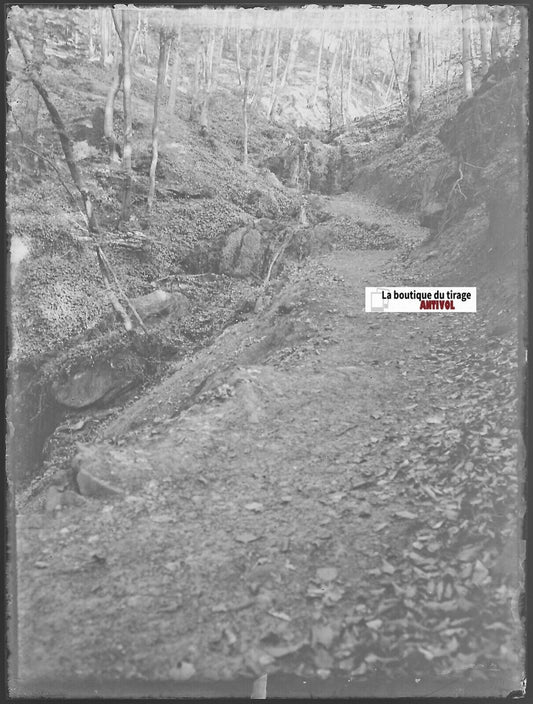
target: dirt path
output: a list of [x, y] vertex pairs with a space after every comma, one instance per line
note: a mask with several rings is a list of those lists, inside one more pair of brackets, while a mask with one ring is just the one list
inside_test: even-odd
[[[227, 364], [177, 418], [169, 410], [178, 377], [163, 385], [132, 411], [118, 447], [106, 442], [88, 451], [90, 460], [127, 491], [126, 500], [93, 501], [53, 514], [27, 510], [18, 518], [20, 676], [24, 680], [70, 678], [182, 681], [193, 676], [180, 692], [200, 693], [198, 681], [256, 677], [264, 672], [278, 673], [279, 697], [299, 683], [306, 695], [353, 693], [411, 694], [511, 691], [519, 686], [518, 628], [510, 609], [518, 585], [517, 554], [502, 563], [502, 543], [515, 544], [517, 418], [513, 344], [485, 341], [483, 315], [417, 314], [364, 314], [364, 286], [401, 284], [423, 273], [390, 265], [395, 252], [340, 250], [309, 263], [264, 319], [230, 329], [220, 347], [203, 354], [213, 371]], [[401, 240], [419, 241], [423, 234], [414, 224], [361, 199], [338, 197], [323, 200], [334, 215], [392, 227]], [[296, 675], [289, 684], [280, 673]], [[233, 344], [234, 357], [223, 355]]]

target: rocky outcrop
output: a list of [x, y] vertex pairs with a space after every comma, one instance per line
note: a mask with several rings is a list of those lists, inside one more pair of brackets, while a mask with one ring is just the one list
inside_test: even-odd
[[170, 293], [159, 289], [151, 293], [133, 299], [132, 302], [143, 321], [157, 316], [171, 313], [180, 317], [186, 315], [189, 309], [189, 301], [182, 293]]
[[438, 226], [445, 211], [445, 205], [437, 201], [431, 201], [424, 207], [419, 216], [420, 226], [429, 228], [433, 231], [437, 230]]
[[132, 352], [120, 352], [104, 360], [95, 360], [91, 366], [83, 369], [75, 369], [52, 384], [52, 393], [54, 400], [66, 407], [74, 409], [81, 409], [97, 403], [108, 403], [118, 396], [122, 392], [136, 384], [142, 377], [144, 366], [140, 358]]
[[236, 278], [245, 278], [252, 275], [259, 275], [263, 267], [265, 248], [262, 234], [260, 230], [253, 226], [243, 226], [229, 233], [221, 253], [220, 264], [220, 272]]

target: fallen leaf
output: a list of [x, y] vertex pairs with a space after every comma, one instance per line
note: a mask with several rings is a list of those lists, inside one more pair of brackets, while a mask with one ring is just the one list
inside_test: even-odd
[[380, 619], [373, 619], [375, 620], [367, 621], [366, 624], [370, 629], [375, 630], [379, 630], [383, 624], [383, 621]]
[[489, 572], [480, 560], [476, 560], [473, 573], [471, 579], [473, 584], [479, 586], [483, 584], [486, 580], [490, 579]]
[[268, 614], [272, 616], [281, 620], [289, 622], [293, 619], [289, 616], [283, 612], [269, 611], [267, 611]]
[[396, 570], [396, 569], [393, 565], [388, 562], [383, 558], [382, 561], [382, 566], [381, 570], [386, 574], [392, 575]]
[[246, 509], [257, 513], [263, 511], [263, 504], [256, 502], [252, 502], [247, 504], [243, 507]]
[[223, 630], [223, 634], [226, 638], [230, 646], [237, 642], [237, 637], [229, 627], [225, 627]]
[[344, 590], [336, 586], [330, 584], [326, 589], [324, 595], [324, 603], [327, 607], [334, 604], [341, 600], [344, 595]]
[[195, 667], [191, 663], [185, 662], [181, 662], [178, 667], [172, 668], [169, 673], [170, 678], [177, 681], [185, 681], [190, 679], [196, 672]]
[[326, 625], [327, 626], [314, 626], [312, 629], [312, 645], [314, 646], [318, 644], [322, 645], [326, 648], [330, 647], [335, 637], [335, 633], [331, 627]]
[[433, 415], [435, 416], [430, 416], [426, 419], [426, 423], [431, 424], [439, 424], [443, 423], [445, 419], [444, 416], [440, 415]]
[[398, 518], [409, 519], [409, 520], [416, 519], [417, 515], [411, 512], [407, 511], [398, 511], [393, 514], [393, 515]]
[[324, 596], [325, 592], [325, 588], [321, 587], [309, 586], [306, 593], [306, 596], [310, 598], [321, 598]]
[[248, 543], [253, 542], [260, 539], [263, 536], [258, 536], [251, 533], [242, 533], [235, 536], [235, 540], [239, 542], [247, 544]]
[[318, 580], [325, 583], [330, 582], [336, 579], [338, 575], [338, 570], [333, 567], [324, 567], [317, 569], [316, 573]]
[[334, 662], [333, 658], [326, 650], [322, 648], [318, 648], [313, 658], [314, 663], [317, 668], [324, 670], [330, 670]]
[[340, 501], [346, 496], [346, 493], [342, 492], [336, 492], [334, 493], [329, 495], [329, 500], [334, 503], [338, 503]]

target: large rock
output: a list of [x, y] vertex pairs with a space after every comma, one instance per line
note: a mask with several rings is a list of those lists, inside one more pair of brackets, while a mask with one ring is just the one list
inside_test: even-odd
[[445, 206], [441, 203], [436, 201], [432, 201], [426, 205], [420, 213], [419, 220], [421, 226], [429, 228], [433, 230], [437, 229], [441, 219], [445, 211]]
[[177, 314], [181, 317], [185, 315], [189, 308], [189, 301], [182, 293], [170, 293], [159, 289], [151, 293], [133, 299], [132, 303], [143, 320], [160, 315], [171, 313]]
[[79, 409], [98, 403], [107, 403], [114, 399], [118, 394], [133, 386], [141, 380], [143, 371], [143, 366], [139, 358], [131, 353], [119, 353], [109, 359], [103, 360], [97, 360], [87, 368], [70, 372], [65, 378], [55, 382], [52, 386], [52, 393], [55, 400], [61, 404], [70, 408]]
[[[166, 315], [173, 315], [179, 318], [183, 317], [188, 313], [190, 306], [189, 300], [181, 293], [171, 293], [158, 289], [150, 293], [131, 299], [131, 302], [145, 323], [156, 317]], [[109, 312], [99, 325], [99, 329], [103, 332], [113, 329], [116, 325], [117, 315], [113, 312]], [[126, 310], [131, 319], [134, 326], [138, 324], [131, 312], [131, 310], [126, 306]]]
[[244, 227], [231, 232], [228, 236], [224, 247], [221, 254], [220, 267], [220, 272], [238, 278], [245, 278], [253, 274], [260, 275], [262, 270], [264, 257], [264, 246], [261, 233], [257, 228]]

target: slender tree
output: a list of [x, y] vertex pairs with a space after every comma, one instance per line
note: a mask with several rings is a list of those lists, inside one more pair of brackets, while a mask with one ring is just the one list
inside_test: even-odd
[[123, 81], [123, 65], [120, 61], [117, 72], [114, 75], [113, 81], [108, 91], [106, 101], [104, 112], [104, 135], [108, 144], [110, 153], [111, 161], [118, 162], [120, 159], [121, 149], [114, 131], [114, 103]]
[[275, 45], [274, 45], [272, 69], [272, 79], [271, 90], [270, 105], [267, 113], [269, 120], [272, 120], [275, 113], [275, 109], [277, 98], [277, 89], [278, 75], [279, 61], [280, 39], [281, 29], [278, 27], [276, 31]]
[[121, 11], [122, 24], [120, 37], [122, 45], [123, 87], [124, 136], [123, 149], [123, 157], [122, 161], [124, 176], [124, 184], [122, 202], [121, 220], [126, 221], [130, 218], [131, 202], [132, 180], [132, 112], [131, 89], [131, 67], [130, 34], [131, 23], [130, 10], [125, 8]]
[[258, 71], [256, 80], [255, 89], [250, 102], [250, 106], [254, 105], [257, 100], [261, 101], [264, 80], [272, 43], [273, 31], [268, 31], [263, 55], [259, 70]]
[[167, 109], [170, 115], [174, 114], [176, 99], [178, 79], [179, 79], [180, 57], [181, 28], [178, 28], [177, 34], [173, 38], [173, 61], [171, 73], [169, 96], [168, 100]]
[[477, 15], [479, 27], [480, 43], [480, 48], [481, 70], [484, 75], [487, 72], [489, 67], [490, 53], [490, 41], [488, 27], [488, 20], [487, 7], [484, 5], [476, 5]]
[[413, 133], [416, 129], [416, 125], [421, 103], [421, 67], [422, 51], [421, 32], [415, 26], [414, 11], [410, 10], [408, 14], [409, 41], [410, 55], [410, 62], [408, 80], [408, 112], [407, 121], [408, 129]]
[[311, 105], [312, 109], [316, 108], [320, 81], [321, 66], [323, 49], [325, 37], [324, 19], [325, 15], [325, 11], [323, 10], [323, 14], [322, 27], [320, 37], [319, 47], [318, 51], [316, 72], [315, 77], [315, 85], [313, 97]]
[[52, 122], [57, 131], [65, 158], [68, 167], [73, 181], [81, 196], [89, 232], [97, 233], [99, 229], [95, 214], [91, 195], [79, 166], [75, 159], [72, 140], [60, 115], [41, 80], [39, 73], [35, 70], [29, 55], [17, 31], [10, 27], [13, 36], [21, 51], [29, 78], [42, 99], [49, 113]]
[[[33, 43], [32, 62], [35, 73], [37, 77], [41, 77], [42, 66], [45, 60], [44, 45], [45, 47], [45, 21], [43, 9], [37, 8], [34, 19], [33, 36]], [[39, 92], [36, 91], [33, 108], [31, 112], [31, 127], [32, 139], [34, 142], [34, 147], [37, 148], [36, 140], [39, 123], [40, 97]], [[33, 153], [34, 172], [38, 173], [39, 169], [39, 157]]]
[[348, 74], [347, 97], [347, 102], [348, 110], [351, 110], [352, 104], [352, 98], [353, 72], [353, 68], [356, 45], [356, 33], [352, 31], [351, 40], [351, 49], [350, 54]]
[[243, 164], [246, 168], [248, 164], [248, 135], [249, 131], [248, 118], [248, 100], [249, 86], [250, 68], [248, 65], [245, 70], [245, 79], [244, 83], [242, 107], [243, 117]]
[[398, 69], [397, 64], [392, 45], [392, 43], [387, 22], [385, 18], [385, 30], [389, 52], [391, 59], [394, 77], [396, 84], [401, 105], [403, 106], [403, 97], [400, 82]]
[[235, 33], [236, 58], [236, 64], [239, 87], [242, 83], [241, 57], [241, 29], [240, 25], [236, 28]]
[[471, 10], [471, 6], [463, 5], [461, 7], [462, 31], [462, 56], [463, 78], [463, 85], [466, 96], [471, 97], [473, 92], [472, 85], [472, 67], [471, 44], [470, 30]]
[[165, 77], [166, 65], [167, 58], [169, 51], [169, 43], [171, 38], [165, 28], [161, 27], [159, 35], [159, 50], [158, 69], [155, 94], [154, 99], [154, 110], [152, 128], [152, 156], [149, 177], [149, 191], [147, 201], [148, 210], [152, 207], [155, 195], [156, 177], [156, 171], [158, 159], [159, 135], [159, 115]]

